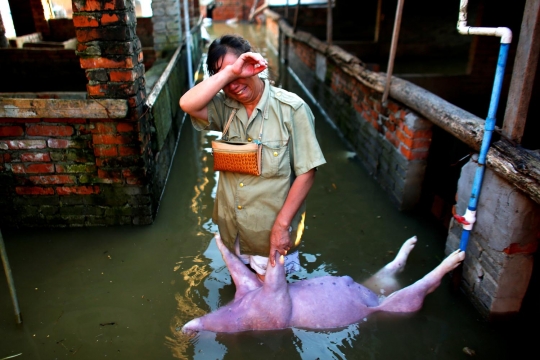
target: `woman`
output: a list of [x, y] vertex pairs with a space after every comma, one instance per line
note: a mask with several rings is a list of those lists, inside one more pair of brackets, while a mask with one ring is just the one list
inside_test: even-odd
[[[221, 237], [226, 246], [233, 251], [264, 280], [269, 253], [285, 255], [285, 264], [288, 273], [299, 270], [298, 249], [304, 225], [305, 209], [305, 199], [314, 181], [316, 168], [326, 162], [315, 135], [313, 114], [307, 104], [297, 95], [270, 85], [269, 81], [257, 76], [267, 68], [267, 61], [259, 54], [253, 52], [248, 41], [237, 35], [225, 35], [211, 42], [207, 56], [207, 66], [210, 76], [185, 93], [180, 100], [180, 108], [191, 116], [193, 127], [198, 130], [215, 130], [222, 131], [230, 116], [234, 113], [228, 132], [229, 140], [250, 141], [257, 139], [262, 125], [262, 172], [260, 177], [231, 172], [220, 173], [212, 220], [218, 225]], [[271, 265], [275, 267], [275, 258], [270, 256]]]

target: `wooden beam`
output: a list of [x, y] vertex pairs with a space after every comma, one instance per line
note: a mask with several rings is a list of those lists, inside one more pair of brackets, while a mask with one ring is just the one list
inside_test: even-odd
[[[524, 11], [519, 38], [507, 103], [505, 113], [503, 127], [503, 134], [517, 143], [521, 143], [527, 118], [529, 105], [539, 56], [540, 46], [540, 1], [536, 0], [527, 0]], [[530, 121], [537, 121], [537, 119], [530, 119]]]
[[[448, 102], [427, 90], [405, 80], [396, 77], [392, 77], [389, 96], [415, 111], [436, 125], [440, 127], [475, 151], [479, 151], [483, 138], [485, 120], [462, 109]], [[540, 155], [532, 151], [523, 151], [509, 142], [498, 141], [491, 146], [488, 152], [486, 162], [487, 166], [500, 176], [514, 185], [533, 201], [540, 205]], [[306, 44], [327, 57], [346, 73], [368, 87], [382, 94], [386, 84], [385, 76], [379, 73], [368, 70], [359, 59], [336, 46], [329, 46], [308, 33], [300, 31], [295, 33], [285, 20], [281, 19], [277, 21], [285, 37]]]
[[128, 108], [127, 100], [123, 99], [85, 99], [81, 100], [73, 99], [39, 99], [17, 98], [0, 98], [0, 118], [104, 118], [123, 118], [127, 116]]

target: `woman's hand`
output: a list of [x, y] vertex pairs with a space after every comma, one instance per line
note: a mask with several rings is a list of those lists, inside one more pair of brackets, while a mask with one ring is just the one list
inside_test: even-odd
[[258, 74], [267, 69], [268, 65], [267, 61], [258, 53], [248, 52], [241, 55], [232, 65], [231, 72], [236, 76], [242, 78], [253, 76]]
[[290, 235], [289, 228], [284, 228], [274, 223], [270, 236], [270, 253], [269, 257], [271, 264], [271, 266], [275, 266], [275, 250], [281, 255], [285, 256], [290, 249], [292, 245], [290, 239]]

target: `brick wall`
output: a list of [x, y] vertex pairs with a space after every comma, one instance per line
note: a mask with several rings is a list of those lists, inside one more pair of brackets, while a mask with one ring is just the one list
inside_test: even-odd
[[386, 107], [382, 105], [382, 93], [364, 85], [354, 76], [346, 72], [331, 57], [327, 57], [320, 53], [317, 48], [291, 37], [289, 41], [289, 63], [291, 68], [298, 76], [324, 109], [346, 139], [354, 149], [366, 168], [387, 192], [392, 200], [400, 210], [409, 210], [414, 208], [420, 200], [421, 187], [425, 172], [432, 134], [432, 124], [410, 108], [389, 99]]
[[251, 8], [254, 0], [224, 0], [220, 1], [216, 1], [217, 5], [213, 11], [213, 17], [212, 15], [214, 21], [225, 21], [231, 19], [236, 18], [240, 21], [248, 21]]
[[3, 226], [78, 226], [108, 224], [144, 224], [152, 222], [152, 199], [148, 187], [147, 167], [144, 166], [138, 124], [130, 120], [92, 119], [45, 119], [0, 118], [0, 179], [3, 195], [0, 201], [0, 221]]

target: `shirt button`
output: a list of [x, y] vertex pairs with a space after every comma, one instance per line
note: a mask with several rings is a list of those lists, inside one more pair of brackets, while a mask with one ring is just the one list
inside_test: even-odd
[[252, 138], [248, 137], [247, 139], [250, 143], [252, 140]]
[[279, 153], [275, 152], [272, 154], [276, 157], [279, 155], [277, 154]]
[[243, 208], [241, 207], [243, 206], [239, 205], [236, 207], [240, 210]]
[[245, 185], [242, 183], [240, 183], [239, 186], [242, 187]]
[[280, 97], [281, 96], [281, 92], [279, 90], [276, 94], [276, 97]]

